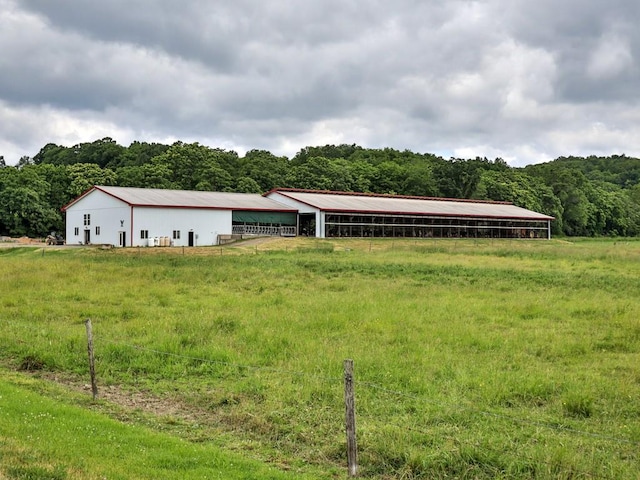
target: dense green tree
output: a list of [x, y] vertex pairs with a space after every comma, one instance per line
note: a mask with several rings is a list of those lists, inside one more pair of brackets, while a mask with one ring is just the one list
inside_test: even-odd
[[300, 150], [291, 160], [291, 164], [295, 166], [306, 163], [310, 159], [316, 157], [331, 159], [349, 159], [357, 152], [358, 152], [364, 149], [354, 144], [350, 145], [344, 144], [339, 145], [328, 145], [317, 147], [306, 147]]
[[245, 156], [239, 160], [240, 164], [239, 175], [245, 178], [251, 178], [259, 185], [262, 192], [266, 192], [277, 187], [282, 187], [286, 185], [287, 172], [289, 168], [289, 160], [285, 157], [278, 157], [267, 151], [263, 150], [251, 150], [245, 154]]
[[521, 207], [537, 211], [542, 211], [542, 206], [540, 196], [532, 179], [526, 175], [512, 170], [505, 170], [501, 171], [491, 170], [486, 170], [480, 173], [480, 179], [472, 198], [486, 199], [500, 201], [507, 201]]
[[31, 165], [23, 168], [21, 172], [27, 180], [27, 185], [36, 190], [41, 200], [49, 206], [55, 213], [55, 221], [48, 230], [53, 231], [61, 232], [65, 230], [64, 217], [60, 209], [76, 196], [68, 190], [71, 182], [67, 167], [45, 164], [47, 165]]
[[499, 164], [492, 165], [488, 160], [477, 158], [473, 160], [453, 159], [446, 161], [440, 161], [436, 163], [433, 168], [434, 181], [436, 184], [441, 195], [450, 198], [471, 198], [474, 194], [480, 181], [482, 172], [497, 167], [496, 169], [501, 169], [506, 168]]
[[354, 182], [349, 166], [348, 162], [342, 158], [338, 158], [330, 159], [316, 156], [307, 158], [303, 161], [299, 161], [290, 167], [289, 172], [285, 180], [288, 187], [317, 190], [346, 191], [352, 191]]
[[586, 191], [587, 198], [592, 206], [587, 225], [587, 231], [589, 235], [636, 235], [638, 231], [638, 212], [628, 193], [616, 185], [606, 182], [591, 182]]
[[67, 170], [70, 181], [69, 188], [69, 192], [73, 197], [77, 197], [95, 185], [114, 185], [116, 181], [116, 174], [111, 169], [101, 168], [96, 164], [77, 163], [79, 164], [68, 165]]
[[118, 166], [122, 163], [122, 157], [125, 153], [127, 149], [117, 144], [111, 137], [106, 137], [101, 139], [90, 142], [86, 142], [77, 144], [72, 147], [66, 147], [53, 144], [48, 144], [44, 147], [34, 156], [33, 163], [38, 164], [71, 165], [79, 163], [94, 164], [104, 168], [114, 168]]
[[157, 143], [151, 143], [134, 141], [130, 145], [119, 157], [120, 162], [119, 167], [136, 166], [143, 166], [147, 164], [155, 157], [164, 153], [169, 149], [168, 145]]
[[372, 191], [377, 193], [398, 194], [402, 194], [402, 184], [406, 176], [406, 170], [402, 166], [395, 162], [390, 160], [375, 165], [376, 173], [372, 185]]
[[640, 159], [626, 156], [627, 155], [613, 155], [609, 157], [588, 156], [590, 157], [561, 157], [552, 162], [567, 169], [580, 171], [590, 180], [611, 183], [623, 188], [628, 188], [632, 187], [640, 182]]
[[541, 178], [553, 191], [554, 195], [560, 200], [562, 207], [562, 223], [563, 233], [570, 236], [575, 235], [590, 235], [594, 233], [589, 227], [589, 219], [593, 212], [593, 206], [587, 197], [588, 181], [582, 172], [570, 169], [556, 163], [549, 163], [524, 170]]
[[177, 187], [171, 182], [172, 173], [168, 166], [158, 162], [152, 161], [139, 166], [123, 166], [115, 170], [116, 178], [116, 182], [118, 186], [145, 188], [171, 189]]
[[73, 164], [72, 159], [73, 153], [71, 149], [66, 147], [57, 145], [52, 143], [50, 143], [41, 148], [40, 150], [33, 158], [33, 160], [36, 165], [42, 164], [65, 165]]
[[349, 161], [348, 168], [352, 182], [353, 190], [359, 192], [373, 192], [373, 186], [378, 174], [376, 167], [364, 160]]
[[277, 187], [386, 193], [403, 195], [503, 200], [556, 217], [552, 225], [555, 233], [570, 235], [640, 235], [640, 160], [622, 155], [607, 157], [562, 157], [550, 162], [519, 169], [510, 167], [501, 159], [489, 160], [485, 158], [446, 160], [438, 156], [391, 149], [367, 149], [354, 145], [330, 145], [303, 148], [291, 159], [276, 156], [265, 150], [251, 150], [241, 159], [236, 152], [179, 142], [169, 145], [139, 142], [123, 147], [110, 138], [65, 147], [51, 143], [44, 146], [32, 159], [24, 155], [15, 167], [8, 167], [0, 156], [0, 231], [13, 234], [28, 232], [41, 234], [50, 229], [60, 229], [64, 221], [59, 208], [95, 184], [198, 190], [249, 192], [262, 193]]
[[421, 196], [438, 196], [439, 191], [434, 178], [431, 165], [425, 162], [418, 162], [408, 165], [405, 169], [406, 173], [400, 185], [400, 190], [404, 195]]
[[214, 191], [229, 192], [234, 191], [234, 179], [230, 173], [218, 164], [217, 160], [213, 159], [208, 159], [200, 165], [194, 177], [195, 183], [194, 189], [202, 191]]
[[3, 234], [11, 236], [29, 236], [34, 237], [45, 236], [56, 223], [58, 219], [56, 212], [41, 199], [37, 192], [30, 188], [22, 186], [11, 186], [0, 190], [0, 228]]
[[493, 169], [482, 171], [473, 198], [500, 201], [506, 201], [518, 206], [552, 216], [556, 219], [552, 224], [552, 230], [554, 234], [562, 233], [563, 217], [563, 209], [559, 198], [554, 194], [553, 190], [540, 179], [530, 176], [519, 170], [511, 169]]
[[231, 190], [234, 183], [234, 174], [240, 166], [236, 152], [229, 152], [219, 149], [212, 149], [197, 143], [187, 144], [176, 142], [163, 153], [155, 157], [152, 162], [156, 164], [165, 166], [171, 173], [171, 181], [175, 188], [190, 190], [213, 190], [227, 191]]
[[258, 183], [253, 179], [249, 177], [242, 177], [239, 178], [236, 186], [235, 191], [241, 193], [264, 193], [262, 189]]

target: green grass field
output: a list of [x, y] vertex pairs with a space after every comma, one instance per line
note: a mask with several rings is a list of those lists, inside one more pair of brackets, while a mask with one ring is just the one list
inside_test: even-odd
[[[162, 468], [189, 478], [346, 478], [342, 361], [354, 359], [360, 477], [390, 479], [437, 478], [638, 479], [640, 473], [640, 240], [473, 241], [343, 240], [280, 239], [258, 245], [242, 243], [222, 249], [128, 249], [123, 250], [0, 248], [0, 350], [3, 378], [0, 384], [0, 478], [126, 478], [133, 460], [120, 454], [144, 443], [161, 459], [136, 463], [136, 478], [163, 478]], [[82, 417], [86, 427], [70, 438], [50, 426], [40, 430], [20, 422], [53, 411], [66, 418]], [[91, 401], [84, 320], [92, 319], [100, 399]], [[68, 450], [69, 440], [89, 443], [96, 428], [108, 439], [98, 451], [88, 448], [77, 456]], [[32, 455], [43, 476], [30, 475], [21, 470]], [[234, 476], [218, 472], [233, 462]]]

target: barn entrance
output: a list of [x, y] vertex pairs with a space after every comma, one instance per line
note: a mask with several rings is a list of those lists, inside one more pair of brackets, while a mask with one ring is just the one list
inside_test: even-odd
[[316, 217], [315, 213], [305, 214], [300, 214], [299, 216], [298, 235], [314, 237], [316, 236]]
[[124, 231], [120, 231], [119, 234], [119, 246], [121, 247], [125, 247], [126, 245], [126, 232]]
[[90, 240], [90, 230], [86, 229], [88, 230], [84, 230], [84, 243], [85, 245], [89, 245], [91, 243]]
[[188, 234], [188, 246], [191, 247], [195, 246], [195, 235], [193, 231], [189, 231]]

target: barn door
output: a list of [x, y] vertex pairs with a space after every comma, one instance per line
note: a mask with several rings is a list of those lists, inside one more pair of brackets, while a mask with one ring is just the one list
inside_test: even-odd
[[90, 238], [90, 230], [86, 229], [88, 230], [84, 230], [84, 243], [85, 245], [89, 245], [91, 243]]
[[193, 231], [189, 231], [188, 234], [188, 246], [192, 247], [195, 246], [195, 235]]
[[125, 231], [121, 231], [120, 233], [119, 231], [119, 246], [122, 247], [126, 247], [126, 233]]

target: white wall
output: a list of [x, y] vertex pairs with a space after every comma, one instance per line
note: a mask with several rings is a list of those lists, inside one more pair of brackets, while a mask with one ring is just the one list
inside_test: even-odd
[[[218, 234], [232, 234], [232, 212], [228, 210], [178, 208], [163, 208], [135, 207], [133, 213], [133, 238], [134, 245], [147, 246], [148, 240], [140, 239], [142, 230], [147, 230], [149, 237], [168, 237], [173, 240], [174, 246], [188, 246], [189, 230], [194, 232], [196, 246], [217, 245]], [[180, 239], [173, 239], [173, 230], [180, 232]]]
[[316, 213], [317, 209], [304, 203], [299, 202], [291, 198], [281, 194], [277, 192], [272, 192], [267, 195], [267, 198], [277, 201], [292, 208], [297, 209], [301, 213]]
[[288, 197], [277, 192], [271, 192], [266, 197], [284, 204], [290, 207], [298, 210], [299, 214], [311, 213], [315, 213], [316, 233], [316, 238], [324, 238], [324, 233], [325, 213], [316, 208]]
[[[94, 190], [66, 209], [66, 241], [69, 245], [85, 243], [85, 231], [88, 230], [91, 244], [107, 244], [119, 246], [122, 232], [126, 237], [126, 246], [149, 246], [149, 239], [141, 239], [141, 230], [147, 230], [149, 238], [160, 237], [169, 237], [175, 246], [188, 246], [189, 231], [193, 231], [195, 246], [217, 245], [218, 234], [232, 234], [232, 212], [228, 210], [176, 208], [133, 207], [99, 190]], [[90, 225], [84, 225], [84, 214], [90, 215]], [[180, 239], [173, 239], [173, 231], [179, 231]], [[99, 233], [95, 230], [99, 227]]]
[[[106, 244], [119, 245], [119, 232], [124, 231], [128, 232], [130, 228], [130, 208], [126, 203], [119, 200], [98, 190], [94, 190], [66, 210], [66, 243], [70, 245], [77, 244], [84, 244], [85, 230], [89, 230], [90, 242], [97, 244]], [[90, 225], [84, 225], [84, 214], [90, 215]], [[99, 226], [99, 235], [95, 230]]]

